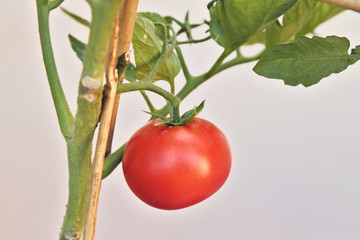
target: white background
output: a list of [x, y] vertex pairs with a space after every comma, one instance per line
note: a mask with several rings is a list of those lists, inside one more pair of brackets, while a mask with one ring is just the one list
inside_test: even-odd
[[[224, 187], [213, 196], [200, 204], [183, 210], [165, 211], [152, 208], [144, 204], [133, 195], [125, 183], [120, 166], [102, 185], [96, 234], [96, 239], [118, 240], [216, 239], [274, 240], [360, 240], [360, 96], [360, 63], [349, 67], [345, 72], [328, 77], [310, 88], [285, 86], [281, 80], [267, 79], [256, 75], [252, 70], [254, 62], [230, 69], [214, 77], [191, 94], [182, 104], [182, 111], [187, 110], [206, 98], [206, 107], [200, 116], [212, 121], [226, 134], [232, 146], [233, 158], [232, 172]], [[1, 1], [0, 28], [0, 163], [0, 233], [1, 239], [57, 239], [65, 209], [67, 197], [67, 169], [65, 144], [57, 125], [57, 121], [44, 70], [38, 36], [35, 1]], [[86, 28], [76, 23], [59, 11], [51, 14], [52, 35], [58, 68], [72, 111], [76, 111], [76, 96], [81, 67], [80, 62], [70, 48], [67, 37], [68, 32], [85, 41], [88, 33]], [[119, 146], [130, 137], [134, 131], [146, 122], [148, 116], [141, 111], [147, 107], [138, 93], [122, 95], [114, 145]], [[205, 0], [167, 1], [163, 0], [153, 1], [140, 0], [139, 11], [154, 11], [182, 19], [190, 9], [190, 20], [196, 23], [209, 18]], [[319, 36], [333, 35], [348, 36], [353, 47], [360, 43], [359, 14], [347, 10], [318, 29]], [[184, 48], [184, 54], [192, 74], [200, 74], [209, 69], [222, 49], [212, 42]], [[89, 8], [84, 0], [65, 1], [63, 5], [86, 18], [90, 18]], [[183, 82], [183, 77], [178, 75], [179, 87]], [[157, 106], [162, 106], [160, 99], [156, 98]]]

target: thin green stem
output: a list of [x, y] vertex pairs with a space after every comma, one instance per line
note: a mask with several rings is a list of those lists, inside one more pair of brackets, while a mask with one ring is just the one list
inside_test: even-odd
[[[224, 51], [213, 65], [209, 71], [203, 74], [196, 77], [191, 77], [191, 80], [186, 82], [186, 83], [183, 87], [176, 95], [180, 100], [182, 100], [187, 96], [196, 88], [203, 83], [215, 75], [233, 66], [253, 61], [258, 59], [264, 54], [266, 50], [265, 50], [260, 53], [252, 57], [246, 58], [240, 55], [231, 60], [227, 62], [223, 63], [224, 59], [231, 53], [227, 51]], [[157, 111], [159, 114], [166, 115], [168, 111], [168, 108], [169, 107], [165, 106], [163, 107]]]
[[46, 5], [42, 4], [40, 0], [36, 0], [37, 6], [38, 18], [39, 30], [41, 47], [42, 49], [43, 59], [52, 96], [56, 111], [58, 120], [60, 127], [62, 133], [65, 138], [69, 138], [71, 136], [74, 119], [69, 107], [64, 93], [62, 87], [57, 70], [54, 57], [51, 41], [50, 35], [49, 24], [49, 11]]
[[121, 163], [125, 147], [127, 143], [125, 143], [118, 149], [114, 152], [109, 155], [109, 156], [105, 158], [104, 163], [102, 175], [102, 179], [106, 178], [107, 176], [111, 174], [116, 167]]
[[242, 55], [239, 47], [237, 50], [236, 48], [236, 53], [237, 57], [241, 57]]
[[245, 57], [241, 55], [236, 55], [238, 56], [233, 59], [228, 61], [220, 65], [216, 72], [217, 73], [218, 73], [236, 65], [242, 64], [254, 61], [259, 59], [263, 56], [266, 51], [266, 49], [265, 49], [258, 54], [254, 56], [250, 57]]
[[185, 41], [178, 41], [177, 44], [179, 45], [184, 44], [199, 43], [204, 42], [211, 39], [211, 36], [207, 36], [207, 37], [200, 39], [193, 39]]
[[176, 46], [175, 49], [177, 54], [180, 61], [181, 67], [186, 80], [187, 81], [191, 81], [193, 77], [191, 75], [189, 71], [184, 58], [181, 50], [179, 46]]
[[137, 82], [126, 83], [122, 84], [118, 84], [117, 89], [117, 93], [131, 92], [132, 91], [147, 90], [156, 93], [162, 96], [167, 100], [168, 100], [170, 104], [174, 107], [179, 106], [180, 102], [180, 99], [174, 95], [160, 87], [150, 82], [141, 81], [137, 81]]
[[[213, 65], [208, 72], [204, 73], [204, 74], [194, 78], [197, 79], [204, 79], [204, 81], [205, 81], [217, 73], [218, 69], [222, 63], [225, 59], [227, 57], [230, 55], [231, 51], [225, 49]], [[197, 80], [201, 82], [200, 84], [202, 83], [201, 80]]]
[[141, 90], [140, 92], [144, 99], [146, 103], [149, 108], [150, 112], [156, 112], [156, 110], [151, 101], [149, 97], [144, 90]]

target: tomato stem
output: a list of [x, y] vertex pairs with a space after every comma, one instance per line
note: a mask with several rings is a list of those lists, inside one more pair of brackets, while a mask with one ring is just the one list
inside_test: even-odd
[[118, 84], [117, 89], [117, 93], [131, 92], [132, 91], [147, 90], [158, 94], [162, 96], [169, 102], [171, 106], [175, 108], [179, 106], [180, 104], [180, 99], [176, 96], [167, 91], [160, 87], [150, 82], [146, 81], [136, 81], [138, 82], [134, 82], [122, 84]]
[[179, 106], [171, 106], [172, 108], [171, 121], [174, 123], [179, 123], [180, 121], [180, 115]]

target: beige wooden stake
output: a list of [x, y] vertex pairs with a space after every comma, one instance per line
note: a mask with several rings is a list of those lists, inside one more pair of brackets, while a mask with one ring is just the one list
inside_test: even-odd
[[352, 10], [359, 12], [360, 12], [360, 0], [320, 0], [320, 1], [335, 5], [340, 7]]
[[[118, 52], [122, 53], [129, 50], [133, 32], [138, 4], [138, 0], [124, 0], [123, 7], [120, 14], [120, 34], [118, 44]], [[111, 153], [111, 149], [113, 136], [115, 125], [117, 114], [118, 107], [120, 98], [120, 94], [117, 94], [115, 98], [114, 106], [112, 114], [111, 122], [109, 131], [108, 144], [107, 142], [106, 152], [105, 156], [107, 156]], [[123, 82], [124, 74], [123, 73], [119, 78], [119, 84]]]
[[[85, 219], [84, 232], [83, 240], [93, 240], [94, 238], [95, 229], [97, 213], [97, 209], [100, 189], [102, 176], [102, 172], [110, 125], [115, 99], [118, 79], [118, 76], [116, 67], [118, 55], [118, 45], [120, 29], [120, 12], [119, 10], [113, 30], [113, 35], [109, 44], [108, 56], [106, 72], [106, 80], [104, 102], [101, 117], [97, 141], [95, 151], [92, 170], [92, 175], [87, 208]], [[130, 55], [128, 50], [125, 54], [125, 62], [129, 62]]]

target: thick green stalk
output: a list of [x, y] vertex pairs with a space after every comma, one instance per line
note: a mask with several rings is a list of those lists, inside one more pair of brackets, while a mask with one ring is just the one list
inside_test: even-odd
[[78, 129], [73, 138], [68, 141], [67, 145], [69, 177], [69, 190], [67, 206], [61, 230], [60, 237], [61, 240], [75, 239], [80, 239], [82, 232], [84, 223], [84, 219], [87, 203], [87, 199], [89, 188], [89, 184], [91, 176], [91, 152], [93, 134], [86, 136], [81, 134]]
[[110, 1], [91, 1], [92, 13], [92, 21], [90, 27], [90, 34], [85, 57], [84, 64], [78, 91], [78, 107], [75, 117], [73, 134], [71, 138], [68, 142], [69, 182], [69, 195], [66, 214], [65, 215], [61, 232], [60, 239], [79, 239], [81, 235], [83, 228], [88, 197], [89, 187], [91, 176], [91, 163], [92, 143], [95, 130], [98, 122], [101, 111], [103, 87], [103, 78], [108, 44], [111, 34], [112, 24], [119, 9], [121, 1], [115, 0]]
[[37, 5], [38, 19], [40, 40], [42, 49], [43, 59], [52, 96], [56, 111], [61, 132], [65, 138], [69, 138], [71, 134], [74, 119], [67, 102], [62, 88], [56, 66], [50, 37], [49, 24], [49, 10], [47, 5], [42, 3], [40, 0], [36, 0]]

